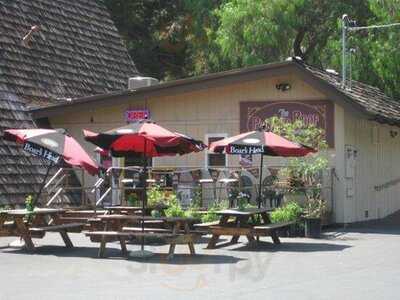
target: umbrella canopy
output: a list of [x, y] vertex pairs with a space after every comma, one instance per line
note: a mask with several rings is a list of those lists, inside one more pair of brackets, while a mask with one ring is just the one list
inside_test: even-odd
[[261, 155], [258, 201], [258, 205], [260, 208], [262, 195], [261, 189], [262, 181], [263, 155], [289, 157], [295, 157], [304, 156], [313, 152], [317, 152], [313, 148], [290, 141], [276, 134], [262, 130], [253, 131], [244, 133], [214, 142], [209, 145], [209, 149], [211, 152], [232, 154], [241, 155], [248, 155], [259, 154]]
[[278, 135], [271, 132], [259, 131], [251, 131], [217, 141], [210, 144], [209, 149], [210, 151], [218, 153], [237, 154], [259, 154], [273, 156], [291, 157], [304, 156], [312, 152], [316, 152], [313, 148], [290, 141]]
[[52, 164], [56, 164], [62, 159], [69, 165], [82, 167], [82, 168], [92, 175], [98, 174], [99, 168], [97, 165], [75, 139], [68, 135], [64, 129], [10, 129], [4, 131], [4, 139], [22, 144], [24, 150], [36, 156], [38, 156], [50, 161]]
[[[203, 150], [207, 146], [202, 142], [194, 139], [188, 136], [178, 133], [170, 131], [148, 120], [142, 120], [119, 128], [113, 129], [103, 133], [95, 133], [84, 130], [85, 139], [105, 150], [110, 150], [113, 156], [124, 156], [141, 155], [144, 157], [171, 156], [178, 154], [182, 155]], [[146, 186], [147, 172], [147, 159], [143, 159], [144, 161], [143, 175], [142, 179], [144, 183], [145, 192], [143, 193], [142, 210], [142, 216], [144, 217], [145, 208], [147, 200]], [[148, 252], [144, 251], [144, 239], [142, 239], [141, 250], [137, 255], [144, 257]], [[142, 222], [142, 232], [144, 232], [144, 222]]]
[[95, 133], [84, 129], [84, 135], [86, 140], [106, 150], [110, 150], [113, 156], [145, 155], [146, 157], [171, 156], [178, 154], [182, 155], [188, 153], [201, 151], [206, 147], [202, 142], [178, 133], [170, 131], [148, 120], [143, 120], [118, 128], [107, 131], [103, 133]]

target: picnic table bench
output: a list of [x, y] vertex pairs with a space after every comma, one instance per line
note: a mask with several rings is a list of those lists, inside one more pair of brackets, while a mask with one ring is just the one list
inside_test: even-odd
[[[255, 237], [264, 236], [270, 236], [275, 244], [281, 243], [277, 234], [277, 230], [287, 227], [295, 222], [271, 223], [268, 215], [269, 209], [248, 209], [241, 211], [234, 209], [228, 209], [226, 210], [218, 211], [217, 213], [220, 217], [219, 223], [216, 225], [211, 225], [209, 229], [212, 235], [206, 249], [212, 249], [216, 247], [218, 240], [221, 235], [232, 236], [230, 243], [231, 244], [237, 243], [240, 236], [246, 236], [246, 237], [250, 243], [255, 241]], [[253, 226], [254, 225], [249, 224], [249, 220], [253, 218], [254, 222], [258, 217], [262, 219], [262, 224]]]
[[[168, 256], [168, 258], [172, 258], [175, 250], [175, 246], [179, 244], [187, 244], [192, 255], [195, 255], [194, 242], [198, 239], [199, 235], [190, 231], [189, 223], [194, 221], [190, 218], [169, 218], [165, 217], [157, 218], [146, 216], [112, 215], [107, 215], [99, 217], [104, 222], [104, 229], [100, 231], [92, 231], [85, 234], [90, 237], [92, 242], [100, 242], [98, 257], [104, 257], [107, 243], [113, 240], [119, 240], [122, 254], [127, 255], [126, 246], [126, 241], [133, 238], [142, 239], [152, 237], [162, 240], [170, 245]], [[157, 228], [148, 228], [123, 226], [124, 223], [133, 221], [140, 222], [151, 221], [154, 220], [160, 220], [167, 224], [171, 224], [173, 229]], [[111, 230], [109, 229], [113, 226]]]
[[142, 207], [124, 206], [107, 206], [103, 208], [110, 214], [126, 214], [130, 215], [141, 212], [142, 211]]

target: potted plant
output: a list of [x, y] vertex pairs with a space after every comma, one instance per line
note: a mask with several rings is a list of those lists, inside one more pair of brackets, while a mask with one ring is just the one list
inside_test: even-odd
[[315, 154], [304, 157], [289, 159], [287, 167], [282, 169], [282, 174], [288, 178], [288, 191], [292, 194], [302, 195], [302, 199], [297, 200], [304, 202], [305, 222], [305, 235], [308, 237], [319, 237], [321, 232], [321, 218], [327, 211], [326, 203], [323, 199], [321, 191], [323, 173], [328, 167], [328, 160], [326, 151], [328, 147], [325, 138], [325, 132], [321, 129], [312, 124], [306, 124], [300, 120], [290, 123], [276, 117], [265, 120], [272, 131], [285, 137], [292, 141], [305, 144], [319, 151]]
[[250, 197], [251, 197], [248, 193], [244, 192], [240, 192], [237, 196], [237, 208], [241, 211], [245, 210], [247, 208], [250, 201]]
[[324, 200], [319, 197], [314, 197], [316, 198], [311, 198], [307, 200], [306, 204], [304, 220], [305, 220], [305, 236], [311, 238], [319, 238], [321, 235], [322, 222], [321, 222], [323, 214], [327, 211], [326, 204]]

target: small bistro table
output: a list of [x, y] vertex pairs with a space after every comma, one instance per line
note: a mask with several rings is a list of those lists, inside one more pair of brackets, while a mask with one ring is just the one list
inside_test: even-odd
[[[246, 236], [249, 242], [255, 241], [256, 233], [252, 225], [248, 224], [248, 221], [251, 219], [255, 220], [259, 216], [261, 217], [263, 226], [271, 223], [268, 215], [269, 209], [263, 208], [260, 209], [256, 208], [251, 208], [242, 211], [234, 209], [229, 209], [218, 211], [215, 213], [220, 216], [219, 224], [217, 225], [210, 226], [210, 230], [212, 234], [212, 236], [208, 244], [207, 249], [211, 249], [215, 248], [219, 238], [222, 235], [232, 236], [231, 244], [237, 243], [240, 236], [242, 235]], [[274, 240], [275, 237], [271, 235]]]
[[80, 232], [85, 224], [77, 223], [63, 224], [59, 216], [65, 212], [65, 209], [39, 208], [35, 208], [32, 212], [25, 209], [8, 210], [4, 211], [0, 214], [0, 234], [8, 236], [19, 236], [24, 240], [27, 250], [34, 251], [35, 247], [32, 241], [32, 237], [39, 238], [43, 238], [46, 232], [59, 232], [67, 248], [73, 248], [73, 245], [67, 233], [68, 232]]

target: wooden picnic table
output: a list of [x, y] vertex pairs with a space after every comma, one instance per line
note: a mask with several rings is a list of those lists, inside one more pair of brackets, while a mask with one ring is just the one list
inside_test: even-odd
[[0, 216], [0, 232], [2, 232], [9, 236], [19, 236], [24, 240], [27, 250], [34, 251], [35, 247], [32, 241], [32, 237], [39, 238], [43, 238], [46, 232], [59, 232], [67, 248], [73, 248], [73, 245], [67, 233], [68, 232], [80, 232], [85, 224], [77, 223], [63, 224], [59, 216], [65, 212], [65, 209], [39, 208], [35, 208], [32, 212], [25, 209], [7, 210], [2, 212]]
[[[106, 244], [113, 237], [119, 240], [123, 254], [127, 253], [125, 238], [135, 237], [142, 238], [152, 236], [163, 238], [170, 244], [169, 253], [169, 259], [173, 256], [177, 244], [187, 244], [190, 252], [193, 256], [195, 253], [194, 242], [195, 242], [197, 235], [190, 230], [190, 224], [194, 223], [196, 219], [190, 218], [168, 217], [157, 217], [133, 215], [120, 215], [114, 214], [110, 215], [98, 216], [104, 224], [103, 232], [93, 232], [86, 234], [92, 237], [101, 236], [99, 252], [99, 257], [103, 257], [105, 252]], [[128, 227], [127, 224], [132, 223], [140, 224], [147, 221], [162, 221], [170, 229], [162, 228], [144, 228], [144, 233], [141, 226], [135, 227]]]
[[249, 224], [249, 220], [251, 219], [255, 222], [258, 217], [261, 217], [262, 224], [266, 225], [271, 223], [268, 215], [269, 209], [263, 208], [251, 208], [243, 210], [231, 209], [222, 210], [215, 213], [220, 216], [219, 224], [217, 225], [210, 226], [210, 230], [212, 234], [212, 236], [208, 244], [207, 248], [211, 249], [215, 248], [219, 238], [221, 235], [225, 235], [232, 236], [231, 240], [231, 244], [238, 242], [239, 237], [243, 235], [247, 237], [248, 241], [251, 242], [255, 241], [255, 231], [253, 230], [253, 226]]
[[108, 206], [103, 208], [106, 210], [107, 210], [108, 213], [113, 214], [113, 213], [118, 214], [125, 214], [132, 215], [138, 212], [140, 212], [142, 211], [142, 207], [124, 206]]

